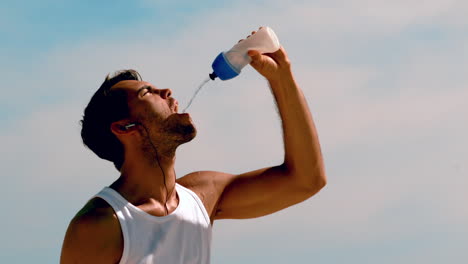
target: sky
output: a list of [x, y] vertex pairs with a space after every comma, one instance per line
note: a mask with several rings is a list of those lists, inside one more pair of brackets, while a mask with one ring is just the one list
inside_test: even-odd
[[[138, 70], [146, 80], [160, 87], [171, 88], [180, 105], [185, 106], [197, 87], [210, 73], [212, 60], [220, 52], [226, 50], [260, 26], [271, 26], [290, 57], [295, 78], [305, 95], [317, 126], [328, 179], [328, 185], [309, 200], [268, 216], [247, 220], [222, 220], [214, 223], [211, 263], [383, 263], [468, 263], [468, 103], [468, 2], [460, 0], [404, 0], [224, 1], [164, 1], [149, 0], [123, 1], [19, 0], [0, 7], [0, 68], [2, 79], [0, 103], [0, 166], [2, 170], [0, 258], [1, 263], [57, 263], [67, 225], [76, 212], [97, 192], [119, 177], [112, 164], [98, 158], [81, 144], [79, 121], [90, 98], [108, 74], [120, 69], [132, 68]], [[177, 151], [176, 173], [179, 177], [196, 170], [214, 170], [239, 173], [282, 163], [283, 149], [280, 120], [267, 82], [248, 66], [233, 80], [209, 82], [201, 91], [189, 111], [198, 129], [198, 137]]]

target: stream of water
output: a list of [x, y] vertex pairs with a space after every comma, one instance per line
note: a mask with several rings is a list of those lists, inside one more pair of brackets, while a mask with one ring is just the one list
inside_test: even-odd
[[198, 88], [193, 95], [188, 104], [183, 110], [182, 112], [185, 113], [186, 111], [191, 105], [193, 101], [199, 92], [207, 82], [211, 80], [209, 76], [208, 78], [203, 81], [199, 86]]

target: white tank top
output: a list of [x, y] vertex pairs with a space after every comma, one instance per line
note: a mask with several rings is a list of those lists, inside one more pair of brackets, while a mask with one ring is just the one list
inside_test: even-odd
[[210, 262], [211, 228], [210, 219], [204, 205], [196, 194], [190, 190], [176, 183], [176, 190], [179, 197], [179, 203], [176, 209], [170, 214], [166, 216], [158, 217], [149, 214], [125, 200], [118, 192], [108, 187], [106, 187], [95, 196], [104, 199], [114, 210], [119, 220], [123, 236], [124, 243], [120, 264], [151, 264], [155, 263], [172, 264], [200, 263], [204, 264]]

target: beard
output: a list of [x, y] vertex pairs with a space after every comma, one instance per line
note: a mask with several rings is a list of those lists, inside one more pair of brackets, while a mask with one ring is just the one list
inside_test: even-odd
[[183, 144], [189, 142], [194, 138], [195, 138], [197, 131], [195, 127], [191, 124], [182, 124], [172, 127], [167, 132], [172, 135], [174, 141], [178, 142], [180, 144], [178, 145]]
[[166, 136], [171, 141], [178, 145], [183, 144], [192, 140], [197, 135], [197, 131], [192, 121], [189, 116], [184, 116], [177, 114], [173, 114], [166, 119], [163, 123], [162, 129], [160, 132]]
[[156, 145], [160, 150], [164, 149], [168, 151], [174, 151], [180, 145], [188, 142], [195, 138], [197, 130], [188, 114], [179, 114], [175, 113], [170, 115], [164, 119], [159, 116], [151, 115], [146, 120], [148, 125], [144, 125], [144, 129], [143, 133], [147, 134], [147, 140], [151, 140], [152, 144]]

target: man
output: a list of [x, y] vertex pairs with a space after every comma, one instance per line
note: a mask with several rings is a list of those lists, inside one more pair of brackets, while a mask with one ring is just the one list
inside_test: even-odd
[[100, 157], [112, 161], [120, 173], [120, 177], [90, 200], [70, 223], [63, 243], [61, 263], [209, 263], [211, 234], [211, 226], [214, 220], [254, 218], [270, 214], [305, 200], [317, 193], [327, 183], [317, 133], [305, 99], [293, 76], [290, 63], [285, 50], [281, 47], [278, 51], [270, 54], [261, 54], [256, 51], [249, 51], [248, 55], [252, 58], [251, 66], [267, 79], [277, 104], [282, 122], [285, 153], [284, 162], [277, 166], [257, 170], [238, 175], [211, 171], [194, 172], [177, 179], [174, 171], [175, 155], [178, 146], [195, 138], [196, 130], [189, 114], [178, 114], [178, 104], [169, 89], [160, 89], [149, 83], [142, 81], [138, 73], [132, 70], [122, 71], [111, 78], [107, 77], [86, 108], [82, 123], [82, 136], [84, 143]]

